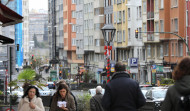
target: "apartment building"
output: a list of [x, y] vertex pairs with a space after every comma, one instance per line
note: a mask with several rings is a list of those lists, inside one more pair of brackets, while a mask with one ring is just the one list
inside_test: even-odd
[[[158, 79], [159, 81], [161, 77], [173, 78], [172, 77], [171, 72], [177, 63], [182, 57], [187, 55], [186, 47], [185, 42], [181, 39], [179, 38], [181, 37], [185, 39], [186, 37], [186, 32], [185, 30], [186, 26], [185, 22], [186, 14], [185, 1], [171, 0], [142, 0], [142, 9], [143, 19], [142, 26], [143, 32], [147, 32], [142, 34], [143, 36], [143, 41], [145, 46], [146, 52], [146, 59], [145, 63], [147, 68], [147, 77], [145, 77], [146, 82], [153, 83], [151, 84], [156, 84]], [[180, 36], [176, 36], [175, 34], [179, 35]], [[169, 33], [173, 33], [174, 34], [169, 34]]]

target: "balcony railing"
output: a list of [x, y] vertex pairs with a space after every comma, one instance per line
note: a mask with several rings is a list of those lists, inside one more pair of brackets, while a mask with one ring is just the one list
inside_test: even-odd
[[154, 12], [148, 12], [147, 15], [147, 19], [154, 18]]
[[147, 41], [154, 41], [154, 34], [147, 34]]

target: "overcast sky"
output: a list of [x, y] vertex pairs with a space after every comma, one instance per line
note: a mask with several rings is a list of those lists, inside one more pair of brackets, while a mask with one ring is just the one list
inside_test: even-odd
[[43, 9], [48, 10], [48, 0], [29, 0], [29, 10], [34, 9]]

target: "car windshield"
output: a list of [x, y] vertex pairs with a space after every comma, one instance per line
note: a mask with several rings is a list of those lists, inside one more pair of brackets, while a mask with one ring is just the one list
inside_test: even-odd
[[157, 99], [160, 98], [165, 98], [166, 92], [168, 90], [156, 90], [152, 91], [152, 93], [153, 97]]
[[[48, 87], [42, 87], [42, 89], [39, 88], [39, 91], [49, 91], [49, 88]], [[43, 89], [43, 90], [42, 89]]]

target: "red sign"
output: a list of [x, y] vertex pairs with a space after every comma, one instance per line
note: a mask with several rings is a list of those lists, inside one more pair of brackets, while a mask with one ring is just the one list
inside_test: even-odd
[[11, 109], [9, 108], [5, 110], [8, 111], [15, 111], [13, 109], [9, 110]]

